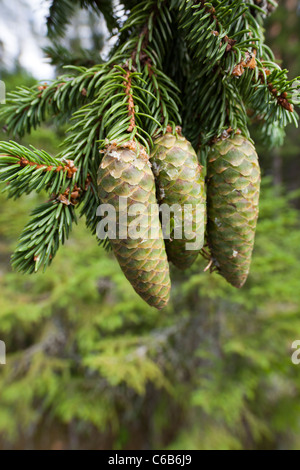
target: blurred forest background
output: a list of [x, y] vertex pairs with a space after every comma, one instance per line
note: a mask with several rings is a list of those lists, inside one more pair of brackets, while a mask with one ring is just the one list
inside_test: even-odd
[[[232, 289], [221, 277], [202, 273], [205, 266], [201, 259], [185, 274], [172, 272], [174, 290], [169, 308], [161, 312], [151, 309], [136, 295], [122, 274], [116, 260], [93, 242], [81, 221], [47, 273], [28, 277], [11, 272], [10, 257], [20, 233], [37, 201], [37, 195], [9, 202], [0, 194], [0, 339], [7, 343], [7, 366], [0, 366], [0, 449], [300, 449], [300, 367], [291, 364], [292, 342], [300, 338], [300, 191], [300, 132], [291, 127], [282, 149], [266, 149], [263, 142], [257, 142], [264, 175], [261, 202], [261, 211], [252, 270], [247, 286], [240, 291]], [[17, 16], [13, 18], [10, 3], [0, 0], [0, 18], [4, 26], [14, 22], [16, 48], [20, 48], [13, 61], [7, 59], [4, 42], [0, 34], [0, 77], [10, 90], [19, 85], [32, 85], [42, 76], [33, 70], [33, 77], [24, 67], [24, 42], [18, 26], [23, 22], [33, 39], [26, 53], [30, 55], [32, 44], [47, 46], [40, 31], [36, 31], [31, 20], [30, 2], [20, 0], [12, 2]], [[296, 0], [279, 1], [279, 8], [268, 21], [268, 43], [293, 77], [300, 74], [300, 2]], [[98, 51], [103, 48], [104, 22], [88, 14], [79, 13], [70, 27], [51, 73], [58, 73], [68, 51], [80, 54], [83, 47]], [[66, 130], [49, 123], [21, 141], [55, 154]], [[3, 129], [0, 140], [10, 139]]]

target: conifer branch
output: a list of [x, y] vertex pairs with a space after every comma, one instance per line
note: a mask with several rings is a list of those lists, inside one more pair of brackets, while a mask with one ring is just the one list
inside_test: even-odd
[[[141, 74], [145, 84], [145, 89], [150, 93], [147, 97], [147, 101], [153, 117], [157, 120], [164, 131], [171, 120], [177, 124], [181, 122], [179, 107], [180, 103], [179, 98], [180, 91], [171, 78], [164, 73], [163, 61], [173, 37], [172, 28], [173, 19], [168, 6], [168, 2], [164, 0], [156, 1], [151, 0], [144, 3], [144, 7], [142, 11], [140, 4], [132, 10], [130, 22], [126, 22], [122, 30], [123, 40], [125, 43], [121, 50], [116, 50], [116, 55], [129, 51], [131, 47], [135, 44], [131, 53], [126, 56], [129, 63], [134, 65]], [[133, 21], [137, 24], [134, 40], [131, 33], [126, 43], [125, 37], [131, 30]], [[150, 138], [156, 132], [157, 126], [152, 122], [148, 120]], [[153, 102], [153, 95], [156, 97]]]
[[[265, 46], [261, 25], [264, 11], [252, 1], [246, 3], [236, 0], [228, 3], [215, 0], [210, 2], [189, 0], [185, 2], [179, 2], [182, 13], [181, 26], [192, 57], [201, 64], [188, 78], [185, 96], [193, 98], [183, 100], [189, 105], [184, 112], [184, 121], [188, 123], [186, 133], [196, 147], [210, 142], [211, 137], [218, 138], [230, 127], [236, 132], [239, 128], [244, 135], [249, 137], [247, 113], [247, 109], [255, 110], [254, 117], [268, 120], [274, 124], [279, 123], [283, 127], [292, 121], [297, 125], [298, 115], [294, 112], [293, 99], [299, 99], [299, 91], [295, 90], [296, 79], [292, 81], [287, 80], [287, 72], [283, 70], [275, 63], [273, 53]], [[260, 12], [260, 17], [254, 16], [253, 11]], [[196, 121], [199, 130], [197, 139]], [[220, 110], [216, 116], [215, 109]]]
[[4, 189], [10, 197], [18, 198], [24, 194], [28, 194], [33, 191], [38, 192], [47, 189], [51, 193], [57, 193], [60, 191], [65, 191], [72, 183], [73, 178], [77, 171], [72, 161], [60, 161], [53, 158], [47, 153], [33, 148], [29, 149], [13, 142], [0, 142], [0, 181], [5, 183]]
[[80, 75], [75, 77], [69, 76], [63, 76], [56, 80], [48, 84], [47, 83], [29, 88], [25, 87], [20, 87], [15, 91], [8, 94], [6, 102], [0, 109], [0, 120], [4, 122], [6, 127], [7, 132], [15, 136], [23, 137], [25, 133], [30, 133], [32, 129], [36, 129], [43, 122], [52, 117], [60, 119], [67, 119], [74, 110], [78, 109], [94, 96], [98, 89], [99, 83], [98, 79], [100, 78], [103, 71], [101, 65], [88, 69], [81, 67], [72, 67], [72, 69]]
[[118, 25], [115, 13], [115, 9], [112, 0], [52, 0], [49, 10], [49, 14], [47, 18], [48, 37], [55, 39], [59, 36], [63, 36], [68, 25], [71, 21], [73, 16], [78, 8], [91, 9], [97, 14], [102, 13], [106, 21], [109, 31]]
[[[276, 64], [272, 52], [265, 46], [262, 26], [264, 17], [274, 3], [257, 0], [242, 1], [200, 0], [127, 0], [122, 3], [131, 11], [119, 33], [119, 39], [106, 62], [89, 68], [71, 66], [70, 73], [50, 83], [30, 88], [20, 88], [8, 96], [7, 104], [0, 107], [0, 119], [5, 121], [7, 130], [15, 135], [22, 136], [49, 118], [65, 123], [70, 120], [71, 124], [59, 155], [55, 158], [33, 148], [27, 149], [14, 143], [0, 143], [0, 181], [4, 182], [9, 197], [18, 197], [33, 191], [47, 190], [51, 199], [35, 211], [21, 238], [19, 247], [13, 258], [13, 266], [24, 272], [33, 272], [43, 266], [47, 267], [68, 235], [75, 216], [75, 208], [80, 211], [92, 233], [96, 234], [98, 198], [97, 191], [97, 172], [101, 159], [101, 151], [109, 145], [135, 141], [144, 146], [149, 154], [156, 133], [176, 128], [182, 121], [184, 134], [203, 155], [211, 143], [232, 133], [241, 133], [250, 139], [248, 127], [250, 121], [262, 121], [260, 129], [265, 131], [270, 140], [282, 139], [284, 126], [291, 122], [297, 123], [298, 117], [292, 105], [300, 98], [300, 92], [295, 89], [295, 81], [288, 80], [287, 73]], [[52, 0], [48, 25], [51, 36], [62, 34], [77, 7], [92, 8], [104, 15], [111, 29], [118, 24], [110, 0]], [[49, 52], [59, 60], [59, 46]]]
[[[96, 99], [73, 114], [74, 126], [69, 129], [69, 134], [63, 145], [63, 150], [60, 156], [69, 159], [74, 159], [74, 163], [79, 170], [76, 176], [77, 181], [80, 186], [84, 183], [88, 174], [91, 175], [92, 181], [82, 203], [82, 212], [86, 217], [88, 226], [94, 234], [96, 230], [97, 219], [95, 215], [99, 202], [96, 189], [96, 176], [101, 158], [99, 151], [99, 141], [104, 147], [108, 141], [123, 142], [136, 139], [149, 150], [154, 133], [161, 128], [162, 124], [166, 127], [172, 118], [177, 124], [181, 120], [177, 103], [179, 91], [173, 82], [162, 72], [163, 68], [159, 58], [163, 59], [159, 48], [166, 40], [161, 38], [161, 34], [165, 34], [166, 17], [171, 21], [167, 6], [162, 10], [163, 1], [158, 2], [161, 8], [157, 10], [157, 1], [150, 0], [138, 5], [132, 12], [122, 31], [124, 41], [114, 50], [111, 58], [103, 67], [102, 75], [98, 82], [98, 94]], [[154, 13], [159, 16], [155, 20], [155, 25], [161, 21], [159, 32], [154, 27]], [[161, 20], [159, 13], [163, 16]]]
[[225, 1], [213, 0], [210, 2], [189, 0], [182, 4], [183, 12], [181, 22], [185, 37], [194, 58], [202, 58], [202, 73], [207, 75], [221, 60], [224, 69], [231, 73], [237, 62], [239, 63], [248, 50], [261, 41], [261, 37], [258, 25], [249, 11], [249, 6], [240, 0], [233, 0], [229, 7]]
[[71, 65], [73, 66], [91, 68], [97, 64], [103, 63], [99, 50], [90, 50], [81, 48], [77, 51], [76, 55], [71, 51], [67, 48], [58, 43], [54, 43], [53, 45], [43, 48], [43, 50], [46, 55], [50, 60], [51, 65], [53, 65], [61, 69], [62, 69]]
[[73, 224], [76, 220], [75, 210], [73, 206], [60, 203], [58, 200], [51, 200], [37, 207], [33, 212], [30, 220], [21, 235], [19, 243], [12, 258], [12, 265], [14, 269], [20, 272], [28, 274], [38, 271], [42, 266], [44, 270], [50, 265], [56, 254], [59, 248], [68, 238]]
[[[73, 118], [76, 122], [64, 144], [62, 155], [66, 158], [74, 158], [75, 164], [82, 169], [82, 179], [86, 178], [88, 172], [94, 174], [100, 163], [96, 142], [122, 142], [136, 139], [149, 150], [154, 133], [161, 125], [160, 113], [163, 108], [166, 127], [170, 119], [174, 118], [180, 122], [179, 110], [177, 105], [178, 99], [178, 91], [172, 83], [157, 67], [157, 61], [154, 57], [155, 52], [150, 49], [150, 45], [156, 36], [153, 30], [154, 13], [151, 11], [157, 7], [157, 2], [151, 0], [144, 3], [143, 8], [139, 5], [133, 10], [132, 14], [124, 26], [122, 32], [124, 36], [129, 32], [127, 41], [116, 49], [112, 57], [103, 67], [103, 73], [98, 82], [99, 88], [98, 95], [95, 101], [75, 112]], [[163, 23], [158, 31], [162, 31], [166, 21], [164, 17]], [[149, 66], [150, 60], [153, 65], [149, 74]], [[135, 34], [131, 34], [134, 25]], [[147, 43], [148, 50], [144, 49]], [[166, 8], [162, 11], [166, 14]], [[162, 98], [165, 98], [165, 105]]]

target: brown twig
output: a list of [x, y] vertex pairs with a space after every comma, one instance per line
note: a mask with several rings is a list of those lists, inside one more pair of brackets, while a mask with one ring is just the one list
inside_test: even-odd
[[[292, 104], [288, 101], [287, 97], [287, 93], [285, 92], [278, 94], [278, 90], [274, 87], [272, 83], [267, 81], [267, 85], [270, 92], [277, 100], [278, 104], [290, 112], [294, 112], [294, 108]], [[265, 68], [263, 69], [264, 73], [261, 71], [259, 74], [259, 78], [262, 84], [266, 84], [265, 76], [268, 77], [271, 73], [270, 69]]]
[[44, 169], [44, 171], [53, 171], [58, 173], [59, 171], [67, 172], [67, 176], [70, 180], [72, 178], [74, 174], [78, 171], [74, 164], [75, 163], [71, 160], [66, 160], [66, 164], [64, 165], [60, 165], [57, 167], [49, 166], [30, 161], [26, 159], [23, 157], [19, 158], [18, 156], [19, 160], [19, 165], [23, 168], [27, 166], [33, 166], [37, 169]]
[[[278, 94], [278, 90], [275, 88], [271, 82], [268, 83], [268, 88], [270, 92], [277, 100], [278, 104], [288, 111], [290, 112], [294, 112], [294, 108], [292, 104], [288, 101], [287, 97], [287, 93], [285, 92]], [[260, 73], [259, 77], [262, 83], [265, 83], [265, 81], [263, 73]]]
[[127, 103], [128, 109], [128, 114], [130, 118], [130, 124], [127, 130], [128, 132], [132, 132], [136, 125], [135, 116], [135, 107], [131, 89], [132, 83], [131, 74], [130, 70], [128, 70], [124, 79], [123, 85], [126, 87], [125, 92], [128, 98], [128, 105]]
[[[91, 182], [91, 177], [88, 175], [87, 179], [83, 188], [78, 186], [76, 183], [72, 189], [72, 193], [69, 186], [64, 193], [57, 195], [53, 195], [52, 199], [55, 199], [65, 205], [77, 205], [80, 199], [83, 192], [87, 191], [88, 188]], [[75, 166], [73, 160], [66, 160], [66, 165], [60, 165], [54, 169], [53, 166], [41, 165], [34, 162], [29, 161], [23, 157], [19, 158], [19, 163], [22, 168], [29, 166], [33, 166], [37, 169], [42, 168], [45, 172], [49, 171], [53, 171], [57, 173], [62, 171], [67, 173], [67, 178], [72, 179], [73, 175], [79, 170]]]
[[[130, 124], [127, 130], [128, 132], [132, 132], [136, 125], [135, 116], [135, 109], [133, 97], [131, 91], [132, 80], [131, 79], [131, 72], [126, 64], [127, 72], [123, 83], [126, 88], [125, 92], [128, 98], [128, 114], [130, 118]], [[140, 49], [140, 55], [139, 60], [144, 64], [148, 63], [148, 67], [151, 67], [151, 59], [144, 53], [144, 49], [147, 45], [149, 40], [149, 34], [148, 21], [143, 27], [139, 35], [141, 39], [143, 37], [142, 45]], [[131, 55], [131, 59], [134, 67], [135, 67], [137, 63], [137, 59], [138, 43], [137, 44], [133, 51]], [[149, 76], [151, 73], [149, 69]]]

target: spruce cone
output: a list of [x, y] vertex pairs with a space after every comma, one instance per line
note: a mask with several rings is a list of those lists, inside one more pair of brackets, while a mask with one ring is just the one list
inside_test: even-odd
[[249, 273], [254, 243], [256, 226], [258, 217], [258, 209], [260, 186], [260, 172], [257, 154], [253, 145], [245, 137], [235, 136], [234, 138], [217, 142], [212, 148], [208, 157], [208, 175], [207, 179], [208, 203], [208, 241], [214, 263], [221, 275], [230, 283], [240, 289], [246, 281]]
[[[189, 228], [180, 219], [176, 221], [176, 216], [172, 215], [170, 239], [166, 241], [166, 248], [169, 260], [180, 269], [186, 269], [191, 266], [196, 259], [200, 250], [203, 246], [205, 229], [205, 215], [206, 211], [205, 204], [206, 200], [205, 193], [205, 184], [202, 169], [198, 162], [197, 156], [192, 146], [183, 136], [168, 133], [156, 139], [151, 157], [151, 161], [154, 174], [156, 178], [157, 190], [157, 197], [159, 204], [166, 204], [170, 206], [176, 204], [182, 208], [182, 216], [184, 213], [184, 205], [191, 205], [191, 210], [192, 222]], [[186, 245], [190, 243], [194, 243], [196, 239], [193, 234], [196, 234], [201, 243], [196, 250], [187, 249]], [[176, 239], [174, 228], [176, 224], [182, 227], [182, 238]], [[199, 220], [197, 220], [196, 214], [197, 209], [199, 212]]]
[[[117, 239], [111, 239], [112, 248], [125, 275], [139, 295], [151, 306], [161, 309], [167, 305], [169, 299], [171, 286], [169, 274], [169, 269], [159, 217], [159, 213], [156, 199], [154, 178], [148, 156], [144, 148], [136, 146], [135, 142], [129, 142], [119, 147], [111, 146], [107, 149], [99, 169], [98, 178], [98, 190], [100, 199], [103, 204], [110, 204], [116, 209], [117, 217]], [[137, 215], [128, 215], [128, 222], [119, 222], [119, 196], [127, 198], [128, 211], [133, 204], [140, 204], [139, 221], [139, 239], [128, 238], [124, 239], [119, 238], [120, 230], [125, 230], [125, 234], [137, 218]], [[156, 207], [156, 213], [150, 220], [150, 210]]]

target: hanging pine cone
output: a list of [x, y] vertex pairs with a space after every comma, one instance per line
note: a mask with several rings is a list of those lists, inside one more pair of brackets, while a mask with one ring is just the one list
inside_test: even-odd
[[[178, 134], [176, 136], [169, 132], [162, 136], [156, 139], [151, 157], [152, 168], [156, 179], [157, 191], [157, 198], [160, 204], [167, 204], [169, 207], [175, 204], [181, 207], [182, 211], [182, 220], [176, 220], [176, 215], [171, 215], [171, 229], [170, 238], [166, 240], [166, 248], [169, 261], [172, 261], [174, 265], [180, 269], [186, 269], [191, 266], [196, 259], [200, 250], [203, 246], [205, 228], [206, 204], [204, 175], [201, 167], [198, 162], [197, 156], [191, 144], [182, 136]], [[184, 205], [191, 205], [192, 224], [188, 227], [183, 225]], [[195, 233], [201, 242], [197, 250], [190, 250], [185, 247], [188, 243], [194, 243], [196, 239], [194, 235]], [[176, 239], [175, 229], [176, 223], [182, 230], [182, 238]], [[197, 221], [196, 213], [198, 209], [200, 216]]]
[[257, 154], [253, 145], [245, 137], [235, 136], [234, 138], [217, 142], [212, 148], [208, 157], [208, 175], [207, 180], [208, 202], [208, 241], [214, 264], [220, 273], [229, 283], [238, 288], [242, 287], [246, 281], [249, 273], [254, 242], [256, 226], [258, 217], [258, 207], [260, 187], [260, 172]]
[[[117, 214], [117, 239], [110, 239], [113, 250], [126, 277], [140, 296], [150, 305], [159, 309], [164, 308], [168, 302], [171, 287], [167, 257], [159, 218], [158, 207], [156, 213], [150, 220], [150, 207], [157, 205], [155, 190], [155, 183], [148, 156], [144, 148], [136, 146], [135, 142], [129, 142], [120, 147], [110, 146], [104, 156], [98, 172], [98, 192], [102, 204], [111, 204], [115, 209]], [[119, 220], [119, 196], [127, 198], [128, 208], [134, 204], [140, 204], [143, 213], [139, 213], [139, 239], [128, 238], [124, 239], [118, 238], [121, 229], [128, 233], [129, 224], [133, 224], [137, 217], [129, 215], [125, 228]]]

